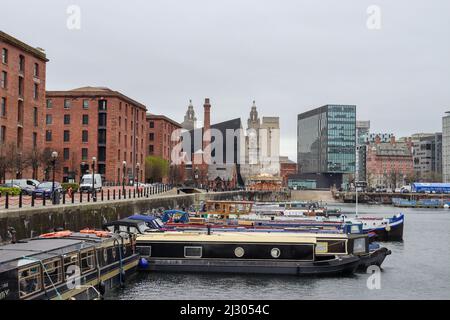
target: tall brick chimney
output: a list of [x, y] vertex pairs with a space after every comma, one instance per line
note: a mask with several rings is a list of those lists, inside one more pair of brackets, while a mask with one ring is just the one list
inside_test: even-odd
[[210, 119], [210, 111], [211, 107], [209, 98], [205, 98], [204, 107], [204, 115], [203, 138], [203, 157], [202, 166], [203, 175], [202, 173], [204, 183], [208, 184], [207, 178], [208, 166], [211, 162], [211, 135], [210, 130], [211, 126]]
[[209, 146], [210, 140], [211, 142], [211, 137], [209, 132], [210, 128], [210, 111], [211, 107], [209, 98], [205, 98], [204, 106], [204, 118], [203, 135], [204, 133], [203, 142], [203, 151], [208, 144]]

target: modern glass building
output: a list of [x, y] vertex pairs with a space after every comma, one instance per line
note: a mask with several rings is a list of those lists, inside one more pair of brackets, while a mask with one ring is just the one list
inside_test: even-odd
[[300, 174], [308, 178], [314, 177], [314, 175], [323, 175], [318, 181], [318, 187], [329, 187], [334, 185], [339, 188], [342, 183], [344, 174], [355, 174], [356, 158], [356, 105], [326, 105], [298, 115], [297, 138], [297, 159], [299, 166]]

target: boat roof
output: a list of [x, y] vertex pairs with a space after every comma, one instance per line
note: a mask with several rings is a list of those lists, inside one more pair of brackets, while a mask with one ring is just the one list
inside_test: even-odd
[[111, 238], [104, 238], [98, 237], [93, 234], [86, 234], [75, 232], [70, 236], [59, 238], [36, 238], [28, 239], [12, 244], [8, 244], [0, 246], [0, 273], [12, 269], [25, 265], [35, 263], [35, 262], [49, 259], [73, 252], [94, 247], [103, 242], [111, 240]]
[[262, 232], [258, 233], [252, 232], [214, 232], [209, 235], [204, 232], [192, 231], [171, 231], [160, 233], [139, 235], [137, 238], [137, 242], [146, 242], [151, 241], [164, 242], [168, 241], [173, 242], [182, 242], [186, 241], [193, 242], [228, 242], [261, 243], [271, 243], [275, 242], [286, 243], [316, 243], [317, 239], [346, 239], [363, 237], [367, 236], [360, 234], [335, 234], [307, 233], [285, 232], [281, 233]]
[[136, 214], [138, 215], [133, 215], [121, 220], [137, 220], [141, 221], [150, 222], [157, 219], [158, 218], [152, 215], [142, 215]]
[[311, 238], [298, 236], [294, 238], [283, 234], [265, 234], [260, 234], [239, 232], [235, 233], [231, 232], [217, 233], [213, 233], [209, 235], [205, 233], [195, 232], [175, 232], [167, 232], [155, 234], [145, 234], [137, 237], [137, 243], [150, 241], [153, 242], [188, 242], [192, 243], [197, 242], [226, 242], [249, 243], [271, 243], [275, 242], [280, 243], [305, 243], [312, 244], [316, 243], [315, 238]]

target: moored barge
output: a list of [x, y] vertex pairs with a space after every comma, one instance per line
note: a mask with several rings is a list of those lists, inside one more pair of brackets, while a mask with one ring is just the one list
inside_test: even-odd
[[12, 300], [71, 299], [94, 299], [99, 298], [112, 288], [124, 283], [126, 277], [136, 271], [140, 256], [135, 251], [135, 235], [127, 234], [114, 234], [103, 231], [83, 230], [79, 232], [62, 231], [46, 234], [39, 237], [20, 241], [16, 243], [0, 246], [0, 299]]
[[163, 233], [144, 234], [137, 237], [137, 250], [141, 255], [148, 262], [143, 269], [151, 271], [242, 273], [308, 275], [325, 275], [350, 274], [354, 272], [371, 258], [366, 235], [352, 235], [330, 234], [325, 235], [285, 233], [247, 233], [243, 232], [235, 233], [231, 232], [215, 233], [185, 232], [165, 232]]

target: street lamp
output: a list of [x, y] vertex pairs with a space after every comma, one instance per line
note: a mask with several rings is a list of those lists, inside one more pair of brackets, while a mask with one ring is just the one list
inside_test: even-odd
[[136, 179], [135, 177], [136, 183], [136, 192], [140, 191], [139, 190], [139, 175], [140, 163], [138, 163], [140, 162], [136, 163]]
[[123, 173], [122, 186], [123, 194], [125, 194], [125, 180], [126, 170], [127, 162], [125, 161], [122, 162], [123, 169]]
[[194, 173], [195, 185], [196, 189], [198, 186], [198, 176], [199, 178], [198, 173], [198, 167], [195, 167]]
[[92, 198], [95, 203], [96, 200], [95, 183], [95, 171], [96, 157], [92, 157]]
[[[55, 151], [53, 151], [51, 155], [52, 159], [52, 168], [53, 172], [52, 187], [52, 203], [55, 204], [55, 172], [56, 160], [58, 156], [58, 153]], [[45, 198], [45, 193], [44, 196]]]

